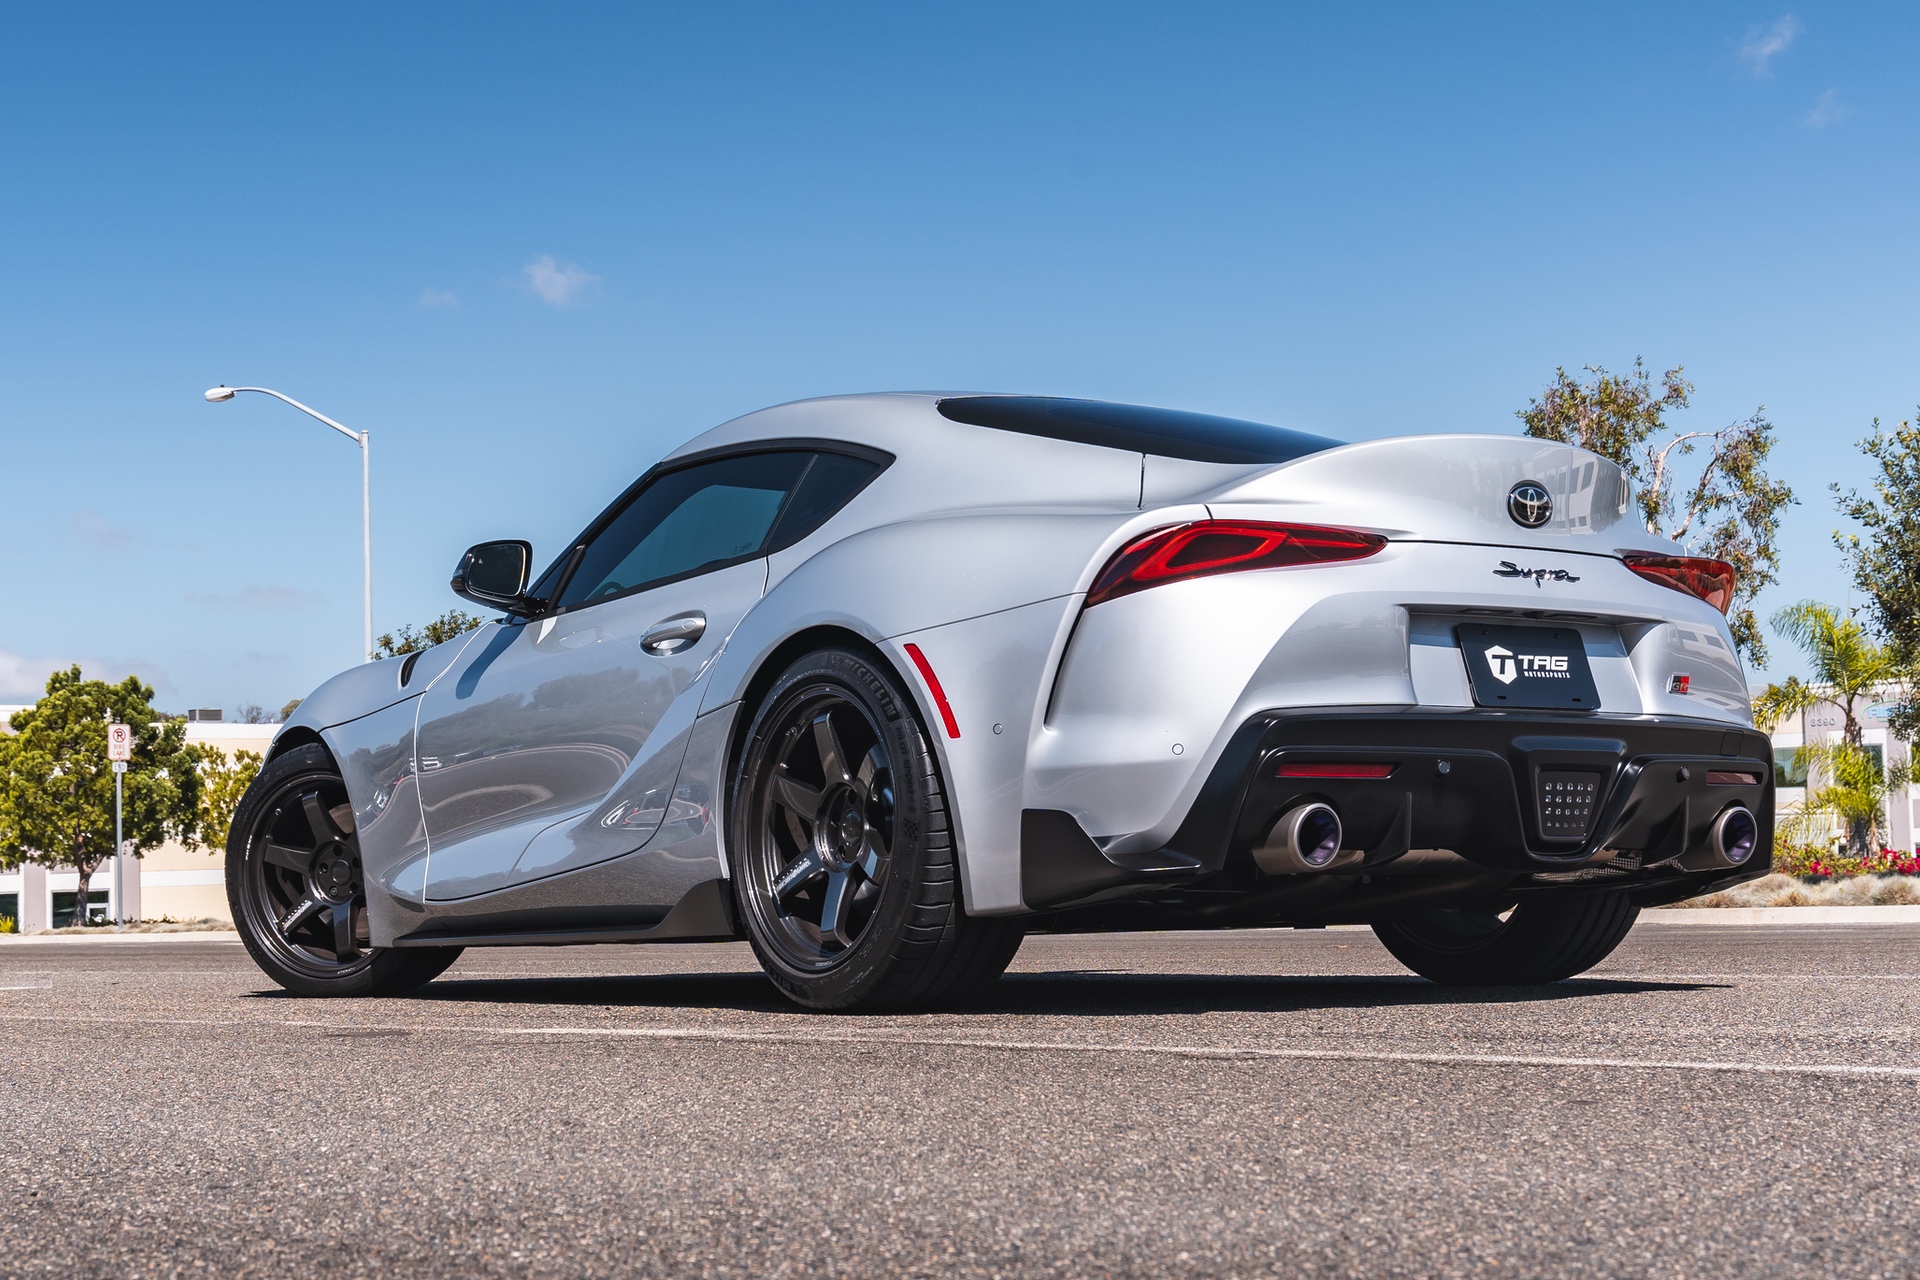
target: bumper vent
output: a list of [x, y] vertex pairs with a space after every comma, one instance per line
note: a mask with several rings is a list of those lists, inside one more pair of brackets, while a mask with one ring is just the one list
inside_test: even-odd
[[1594, 772], [1541, 770], [1537, 775], [1537, 800], [1541, 835], [1551, 838], [1583, 839], [1589, 834], [1599, 792], [1601, 776]]

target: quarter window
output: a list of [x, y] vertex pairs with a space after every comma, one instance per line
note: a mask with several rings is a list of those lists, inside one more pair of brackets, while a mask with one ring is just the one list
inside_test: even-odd
[[834, 515], [880, 473], [886, 463], [874, 458], [830, 453], [816, 454], [781, 518], [769, 542], [769, 550], [779, 550], [792, 545], [808, 535]]

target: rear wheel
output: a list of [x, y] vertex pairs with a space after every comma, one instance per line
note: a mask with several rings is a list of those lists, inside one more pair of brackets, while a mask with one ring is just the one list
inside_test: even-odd
[[313, 744], [290, 750], [265, 766], [236, 809], [227, 843], [226, 880], [230, 908], [243, 943], [261, 969], [283, 987], [298, 994], [317, 996], [396, 995], [428, 982], [451, 965], [461, 952], [457, 947], [396, 950], [370, 947], [364, 886], [353, 809], [331, 757], [323, 747]]
[[999, 977], [1021, 943], [1025, 927], [1017, 920], [968, 917], [965, 912], [942, 780], [907, 694], [879, 663], [855, 651], [829, 648], [803, 657], [780, 676], [755, 715], [734, 776], [729, 839], [741, 916], [763, 968], [786, 995], [811, 1009], [852, 1010], [928, 1008], [955, 1003]]
[[1384, 946], [1407, 967], [1432, 981], [1452, 985], [1531, 985], [1558, 981], [1585, 971], [1606, 958], [1624, 938], [1637, 918], [1638, 909], [1623, 892], [1603, 892], [1526, 900], [1508, 912], [1464, 909], [1429, 909], [1372, 925]]

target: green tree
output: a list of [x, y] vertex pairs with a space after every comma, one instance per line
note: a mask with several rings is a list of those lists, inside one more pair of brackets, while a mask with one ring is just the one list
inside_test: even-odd
[[1838, 743], [1806, 744], [1796, 752], [1796, 767], [1812, 771], [1809, 776], [1820, 784], [1809, 789], [1804, 802], [1782, 815], [1781, 831], [1789, 840], [1806, 841], [1821, 834], [1822, 818], [1839, 818], [1847, 829], [1849, 853], [1856, 858], [1866, 855], [1878, 842], [1887, 799], [1912, 784], [1913, 774], [1909, 763], [1885, 767], [1878, 752], [1859, 744], [1844, 740]]
[[231, 758], [219, 748], [199, 746], [199, 769], [202, 781], [197, 822], [198, 839], [217, 849], [224, 848], [237, 805], [261, 768], [264, 759], [260, 753], [238, 749]]
[[[1767, 651], [1750, 603], [1777, 578], [1779, 525], [1783, 509], [1795, 500], [1789, 487], [1768, 477], [1764, 468], [1774, 442], [1774, 429], [1760, 408], [1748, 418], [1713, 431], [1670, 432], [1664, 417], [1671, 410], [1688, 408], [1693, 389], [1678, 366], [1665, 372], [1657, 389], [1639, 358], [1624, 377], [1597, 366], [1585, 367], [1592, 380], [1583, 383], [1558, 367], [1552, 385], [1518, 414], [1529, 436], [1578, 445], [1616, 462], [1630, 479], [1639, 513], [1649, 534], [1685, 543], [1693, 553], [1728, 561], [1737, 573], [1729, 624], [1736, 645], [1753, 666], [1764, 666]], [[1678, 465], [1701, 447], [1707, 456], [1697, 475], [1681, 484]]]
[[79, 902], [85, 903], [93, 874], [114, 851], [114, 784], [107, 749], [107, 724], [118, 721], [132, 726], [134, 743], [124, 782], [124, 834], [129, 850], [138, 856], [173, 837], [191, 844], [196, 838], [202, 783], [197, 767], [200, 750], [184, 742], [184, 722], [163, 720], [151, 705], [153, 690], [132, 676], [117, 684], [85, 679], [78, 665], [50, 676], [42, 699], [11, 717], [12, 735], [0, 736], [0, 864], [12, 866], [28, 860], [78, 872]]
[[[1813, 678], [1805, 682], [1796, 676], [1768, 685], [1754, 701], [1755, 722], [1766, 730], [1821, 703], [1835, 707], [1843, 717], [1843, 745], [1863, 752], [1860, 711], [1901, 674], [1901, 663], [1891, 650], [1873, 639], [1862, 624], [1827, 605], [1805, 601], [1776, 613], [1771, 620], [1776, 631], [1800, 648], [1809, 661]], [[1848, 817], [1850, 850], [1858, 857], [1866, 853], [1872, 824], [1856, 812]], [[1818, 763], [1818, 748], [1808, 758]]]
[[410, 625], [401, 627], [396, 633], [384, 633], [377, 639], [375, 656], [382, 658], [398, 656], [426, 649], [454, 638], [481, 625], [484, 619], [454, 608], [417, 629]]
[[1859, 445], [1879, 469], [1870, 494], [1831, 485], [1841, 512], [1862, 526], [1865, 535], [1834, 533], [1835, 542], [1847, 557], [1855, 584], [1867, 599], [1869, 613], [1901, 669], [1899, 694], [1888, 722], [1895, 732], [1910, 741], [1920, 736], [1920, 710], [1913, 693], [1915, 671], [1920, 669], [1920, 430], [1904, 420], [1889, 433], [1875, 419], [1872, 434]]

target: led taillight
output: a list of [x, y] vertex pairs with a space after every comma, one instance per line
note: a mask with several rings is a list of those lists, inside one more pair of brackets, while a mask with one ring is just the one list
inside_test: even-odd
[[1724, 614], [1730, 607], [1736, 583], [1736, 571], [1729, 563], [1715, 559], [1628, 553], [1622, 557], [1629, 570], [1650, 581], [1692, 595], [1710, 604]]
[[1134, 541], [1115, 555], [1097, 577], [1086, 599], [1089, 606], [1162, 584], [1236, 571], [1351, 561], [1371, 556], [1387, 545], [1383, 536], [1353, 530], [1286, 523], [1217, 520], [1187, 523], [1157, 530]]

